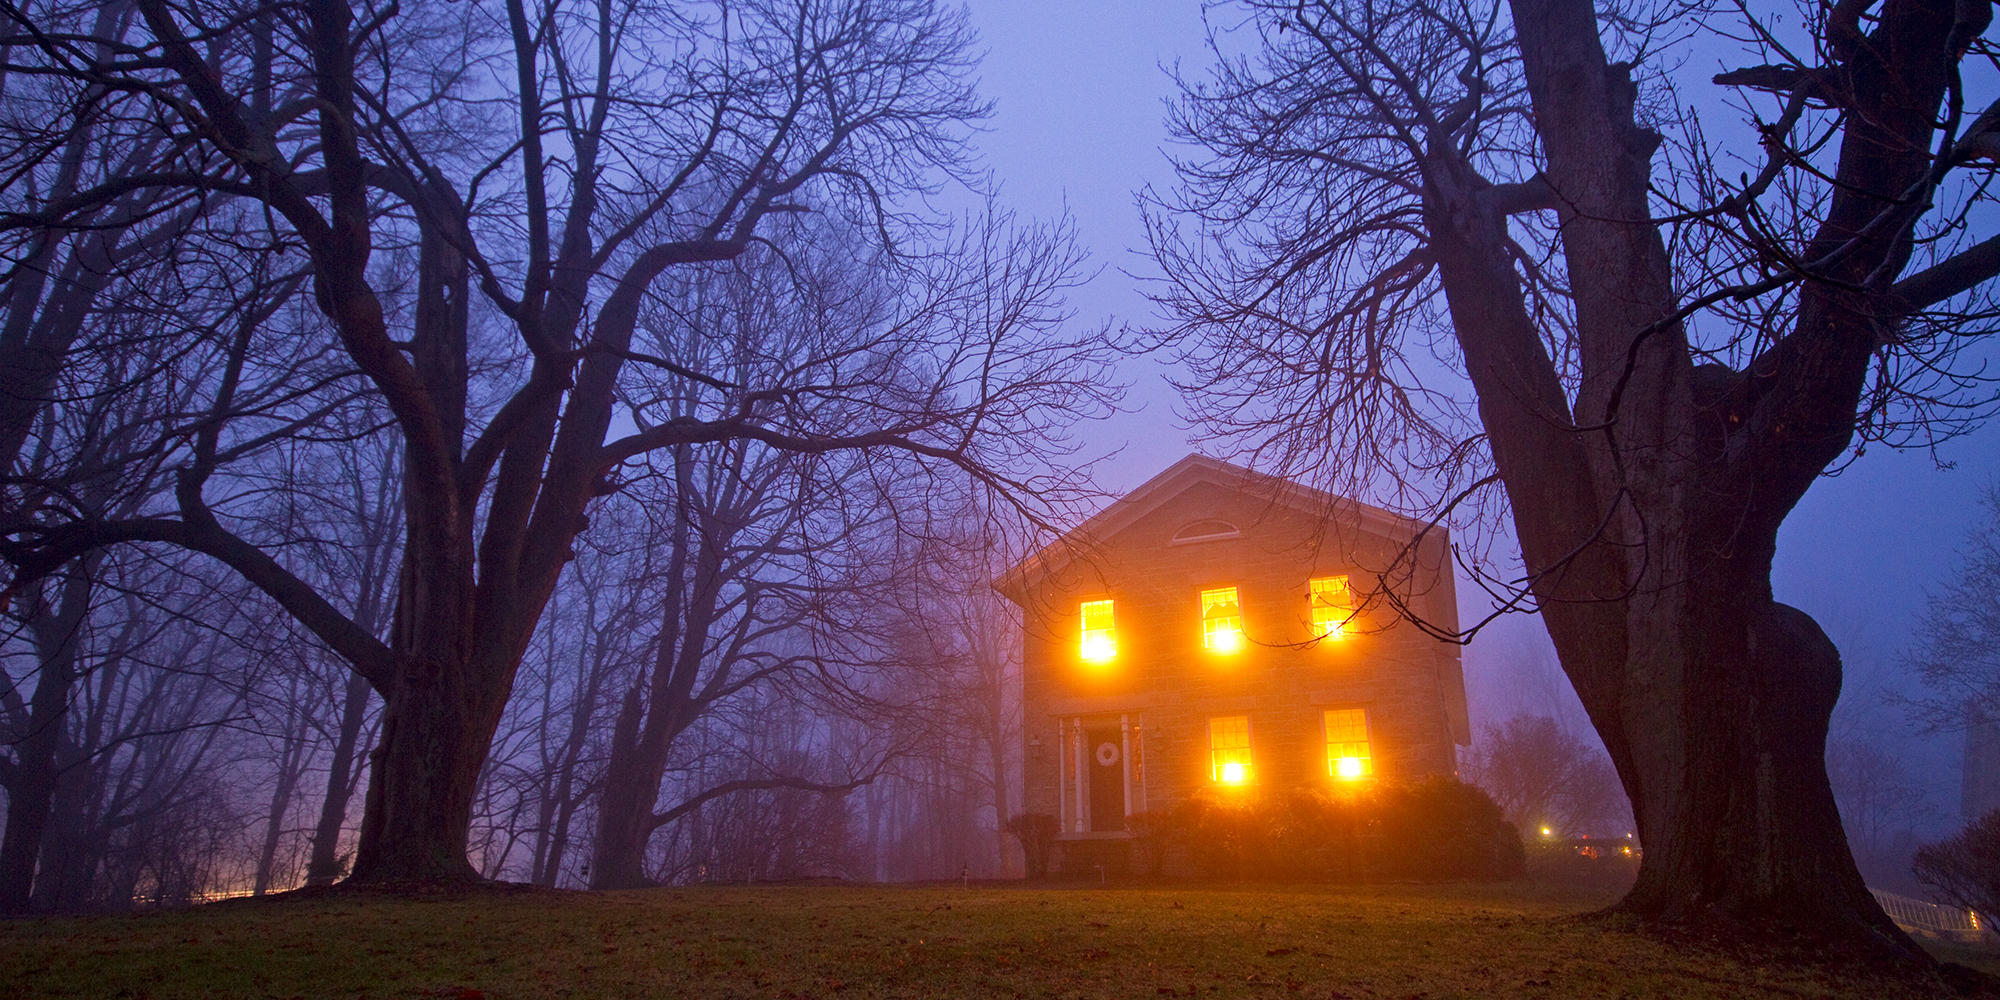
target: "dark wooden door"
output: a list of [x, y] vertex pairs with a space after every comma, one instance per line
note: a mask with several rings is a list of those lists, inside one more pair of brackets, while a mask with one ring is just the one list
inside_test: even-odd
[[1094, 832], [1121, 831], [1125, 829], [1124, 756], [1121, 732], [1115, 728], [1085, 731], [1089, 766], [1090, 829]]

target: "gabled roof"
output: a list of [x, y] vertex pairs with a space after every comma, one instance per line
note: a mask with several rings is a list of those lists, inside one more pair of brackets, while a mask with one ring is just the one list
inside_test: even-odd
[[1202, 455], [1190, 454], [1038, 551], [1021, 560], [993, 581], [994, 588], [1018, 603], [1031, 585], [1097, 548], [1195, 485], [1207, 483], [1253, 496], [1322, 520], [1349, 511], [1362, 530], [1390, 537], [1411, 535], [1423, 529], [1425, 524], [1364, 503]]

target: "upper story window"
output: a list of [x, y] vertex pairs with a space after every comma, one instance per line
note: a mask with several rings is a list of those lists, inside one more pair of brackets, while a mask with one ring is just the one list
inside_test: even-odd
[[1348, 780], [1357, 779], [1373, 773], [1366, 709], [1360, 708], [1328, 709], [1324, 713], [1328, 773], [1330, 777]]
[[1217, 519], [1206, 519], [1191, 523], [1182, 527], [1173, 535], [1170, 544], [1177, 545], [1232, 539], [1241, 537], [1241, 531], [1237, 526], [1229, 522]]
[[1210, 652], [1227, 653], [1242, 650], [1244, 642], [1241, 610], [1237, 587], [1206, 588], [1200, 592], [1203, 644]]
[[1347, 575], [1312, 578], [1309, 582], [1308, 609], [1310, 627], [1314, 636], [1332, 639], [1341, 638], [1352, 611], [1352, 594]]
[[1232, 785], [1247, 783], [1251, 779], [1252, 769], [1249, 720], [1247, 716], [1228, 716], [1210, 718], [1211, 764], [1212, 781]]
[[1117, 639], [1113, 600], [1105, 599], [1081, 602], [1081, 622], [1080, 655], [1084, 661], [1094, 663], [1108, 663], [1117, 656]]

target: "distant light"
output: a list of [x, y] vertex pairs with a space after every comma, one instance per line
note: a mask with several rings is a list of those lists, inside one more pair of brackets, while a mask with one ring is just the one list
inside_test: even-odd
[[1206, 636], [1208, 646], [1211, 651], [1221, 653], [1232, 653], [1240, 651], [1244, 645], [1242, 630], [1233, 628], [1218, 628], [1208, 632]]
[[1346, 779], [1356, 779], [1365, 775], [1365, 766], [1363, 760], [1358, 757], [1340, 757], [1336, 763], [1336, 773], [1339, 778]]
[[1553, 835], [1553, 832], [1551, 828], [1545, 826], [1541, 828], [1541, 835], [1545, 837], [1549, 837]]
[[1221, 774], [1222, 782], [1228, 784], [1241, 784], [1246, 780], [1247, 774], [1244, 764], [1232, 761], [1222, 765]]

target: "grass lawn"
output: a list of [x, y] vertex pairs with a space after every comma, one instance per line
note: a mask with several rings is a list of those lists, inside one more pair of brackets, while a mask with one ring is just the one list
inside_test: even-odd
[[1541, 997], [1640, 998], [1866, 997], [1873, 1000], [1936, 995], [1934, 986], [1796, 966], [1763, 965], [1564, 918], [1610, 902], [1601, 891], [1508, 885], [1119, 888], [792, 886], [665, 889], [621, 893], [493, 892], [426, 898], [351, 895], [229, 902], [186, 911], [0, 922], [0, 998], [434, 998], [480, 1000], [550, 997], [1262, 997], [1359, 998]]

